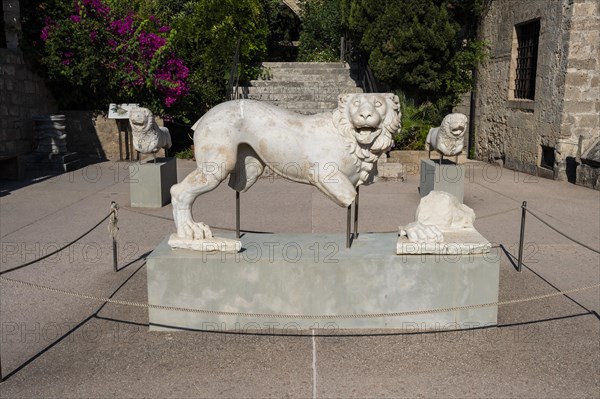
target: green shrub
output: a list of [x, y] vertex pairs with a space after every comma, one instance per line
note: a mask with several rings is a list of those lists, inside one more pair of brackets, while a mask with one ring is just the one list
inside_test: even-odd
[[340, 43], [340, 39], [343, 33], [340, 0], [305, 0], [303, 10], [302, 30], [300, 34], [300, 43], [299, 48], [298, 61], [311, 62], [330, 62], [339, 60]]
[[191, 146], [181, 151], [175, 153], [175, 157], [179, 159], [193, 159], [194, 157], [194, 151], [192, 147]]

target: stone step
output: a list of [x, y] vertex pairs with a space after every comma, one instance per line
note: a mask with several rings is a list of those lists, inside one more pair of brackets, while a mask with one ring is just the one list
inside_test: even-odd
[[269, 78], [250, 81], [250, 86], [240, 89], [240, 93], [245, 93], [248, 98], [266, 101], [302, 114], [310, 114], [326, 112], [336, 108], [338, 103], [338, 95], [342, 93], [362, 93], [362, 88], [358, 86], [359, 82], [352, 79], [351, 71], [348, 65], [343, 63], [310, 63], [265, 62], [263, 74]]
[[287, 109], [333, 109], [337, 107], [337, 102], [325, 101], [302, 101], [286, 102], [283, 101], [279, 102], [272, 102], [272, 103]]
[[275, 87], [271, 88], [270, 87], [252, 88], [251, 86], [247, 92], [247, 98], [268, 101], [328, 101], [337, 102], [338, 95], [344, 93], [358, 93], [362, 92], [362, 89], [357, 87], [349, 88], [337, 88], [339, 87], [327, 88], [326, 90], [317, 88], [312, 89], [308, 88], [299, 91], [298, 88]]
[[263, 62], [262, 66], [274, 69], [279, 68], [303, 68], [318, 69], [327, 68], [348, 69], [347, 64], [339, 62]]
[[359, 83], [351, 79], [349, 75], [345, 74], [333, 75], [327, 75], [315, 74], [311, 75], [295, 74], [287, 74], [284, 76], [275, 76], [271, 79], [263, 79], [263, 81], [274, 82], [280, 83], [281, 82], [307, 82], [330, 83], [341, 83], [351, 85], [356, 85]]
[[287, 68], [273, 69], [269, 68], [268, 70], [263, 72], [262, 76], [271, 76], [276, 77], [287, 76], [304, 75], [311, 76], [315, 75], [324, 76], [350, 76], [349, 69], [333, 68], [323, 68], [319, 69], [309, 68]]
[[339, 82], [317, 81], [285, 81], [263, 80], [254, 80], [250, 81], [250, 87], [284, 86], [289, 87], [332, 87], [342, 86], [357, 87], [356, 81], [349, 79], [345, 82]]

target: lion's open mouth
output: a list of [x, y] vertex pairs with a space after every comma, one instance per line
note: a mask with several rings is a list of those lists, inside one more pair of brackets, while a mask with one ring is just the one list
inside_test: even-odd
[[134, 125], [139, 126], [143, 126], [144, 124], [144, 122], [143, 117], [141, 120], [137, 119], [130, 119], [130, 122]]
[[463, 126], [456, 128], [452, 129], [451, 133], [455, 136], [459, 136], [460, 135], [464, 132], [465, 128]]
[[375, 127], [367, 126], [364, 126], [356, 128], [356, 138], [359, 143], [364, 144], [369, 144], [377, 137], [379, 133], [379, 129]]

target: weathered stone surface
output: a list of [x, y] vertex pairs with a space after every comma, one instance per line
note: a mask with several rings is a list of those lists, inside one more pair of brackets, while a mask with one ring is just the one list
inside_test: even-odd
[[600, 191], [600, 167], [594, 167], [586, 164], [582, 164], [577, 167], [576, 183], [579, 185]]
[[451, 113], [442, 120], [441, 126], [430, 129], [430, 130], [426, 138], [426, 145], [430, 151], [436, 151], [443, 156], [455, 156], [461, 154], [463, 150], [465, 134], [467, 130], [468, 120], [466, 115], [458, 113]]
[[156, 123], [153, 113], [149, 109], [141, 107], [137, 107], [130, 110], [129, 122], [133, 138], [133, 145], [135, 149], [142, 154], [154, 154], [156, 157], [156, 153], [162, 149], [166, 152], [172, 145], [171, 136], [169, 130], [165, 127], [159, 127]]
[[[515, 2], [510, 0], [498, 0], [491, 3], [481, 27], [482, 38], [490, 44], [490, 59], [478, 70], [476, 132], [476, 154], [479, 159], [491, 162], [501, 162], [507, 167], [528, 173], [538, 173], [541, 162], [541, 145], [558, 148], [560, 139], [569, 139], [576, 142], [581, 134], [586, 141], [598, 135], [598, 121], [597, 116], [600, 100], [600, 66], [597, 55], [600, 51], [600, 4], [595, 0], [583, 0], [575, 2], [568, 0]], [[534, 101], [514, 99], [515, 77], [517, 51], [516, 46], [515, 25], [540, 18], [541, 24], [541, 34], [539, 43], [535, 97]], [[554, 165], [554, 173], [547, 174], [558, 179], [567, 179], [564, 164], [561, 160]], [[576, 148], [560, 150], [563, 159], [576, 156]]]
[[352, 76], [352, 68], [340, 62], [325, 63], [315, 62], [265, 62], [263, 65], [265, 77], [251, 81], [249, 87], [240, 90], [241, 94], [246, 98], [270, 102], [279, 106], [305, 114], [313, 114], [335, 109], [338, 95], [342, 93], [360, 93], [362, 90]]
[[593, 142], [588, 149], [584, 151], [580, 159], [585, 163], [592, 165], [600, 166], [600, 137]]
[[128, 179], [130, 187], [130, 199], [131, 207], [159, 208], [169, 203], [171, 199], [170, 192], [170, 187], [177, 182], [176, 158], [161, 158], [155, 163], [151, 161], [143, 163], [131, 163], [129, 166], [129, 174]]
[[346, 208], [355, 200], [358, 186], [371, 184], [375, 177], [375, 162], [392, 144], [392, 133], [400, 128], [400, 106], [398, 97], [392, 93], [339, 94], [338, 107], [334, 112], [326, 112], [315, 115], [300, 115], [269, 103], [245, 99], [225, 102], [213, 108], [193, 125], [195, 152], [197, 167], [182, 182], [171, 187], [174, 220], [177, 228], [177, 235], [183, 239], [202, 239], [213, 236], [202, 224], [193, 220], [191, 207], [197, 197], [212, 190], [228, 177], [230, 187], [239, 192], [247, 192], [262, 174], [266, 164], [282, 177], [295, 182], [314, 186], [337, 205]]
[[[344, 234], [260, 234], [246, 233], [241, 239], [244, 250], [238, 254], [206, 253], [170, 248], [165, 239], [147, 259], [148, 300], [151, 304], [216, 311], [297, 315], [325, 315], [385, 313], [434, 309], [496, 302], [498, 298], [499, 276], [499, 257], [486, 254], [466, 255], [396, 255], [394, 248], [397, 238], [397, 233], [361, 233], [349, 249], [345, 248]], [[407, 323], [416, 323], [426, 329], [452, 324], [467, 327], [466, 323], [495, 324], [497, 320], [497, 307], [394, 317], [312, 319], [289, 317], [246, 317], [239, 315], [206, 314], [157, 309], [149, 309], [149, 320], [152, 330], [164, 330], [170, 327], [209, 329], [216, 325], [225, 330], [234, 330], [237, 322], [246, 329], [258, 328], [266, 322], [284, 329], [290, 324], [303, 329], [334, 322], [337, 328], [400, 328]]]
[[[25, 153], [33, 150], [35, 141], [34, 122], [31, 115], [47, 115], [56, 113], [57, 109], [55, 102], [50, 93], [45, 87], [43, 80], [32, 73], [24, 61], [20, 51], [16, 49], [6, 49], [0, 49], [0, 116], [6, 123], [6, 127], [3, 126], [4, 134], [0, 148], [0, 152], [13, 153]], [[21, 79], [17, 74], [17, 70], [23, 71]], [[40, 90], [33, 90], [34, 85]]]

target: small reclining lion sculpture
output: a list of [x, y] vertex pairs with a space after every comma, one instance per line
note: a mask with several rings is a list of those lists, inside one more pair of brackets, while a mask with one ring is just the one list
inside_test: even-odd
[[158, 126], [155, 121], [154, 116], [149, 109], [141, 107], [136, 107], [130, 111], [129, 121], [132, 130], [133, 146], [139, 153], [146, 154], [152, 154], [154, 157], [154, 162], [156, 162], [156, 153], [161, 149], [165, 148], [165, 156], [167, 151], [172, 145], [172, 140], [168, 128]]

